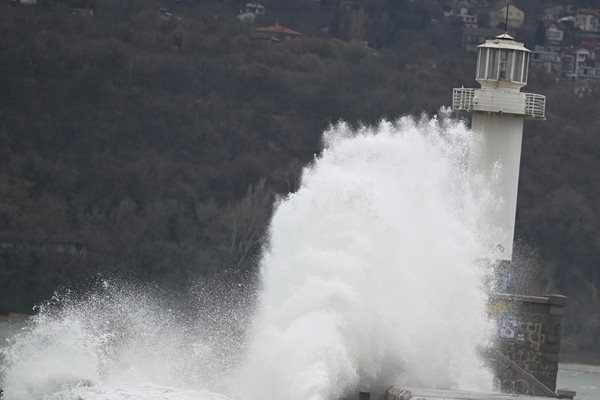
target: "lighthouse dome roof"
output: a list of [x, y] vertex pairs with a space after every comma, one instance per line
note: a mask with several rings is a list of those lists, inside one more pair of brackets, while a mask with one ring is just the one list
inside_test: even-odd
[[478, 46], [480, 48], [490, 48], [505, 49], [522, 51], [527, 52], [532, 52], [525, 47], [523, 43], [515, 41], [513, 37], [512, 37], [506, 33], [504, 33], [491, 40], [488, 40], [484, 43]]

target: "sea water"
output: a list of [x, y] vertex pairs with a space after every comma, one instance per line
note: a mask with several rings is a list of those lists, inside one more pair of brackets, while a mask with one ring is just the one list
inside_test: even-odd
[[600, 399], [600, 366], [574, 365], [565, 365], [560, 367], [558, 374], [557, 384], [557, 388], [565, 388], [576, 391], [576, 400], [596, 400]]
[[[494, 328], [486, 313], [486, 270], [478, 260], [485, 257], [491, 228], [481, 224], [482, 217], [493, 203], [493, 189], [486, 188], [487, 177], [467, 179], [465, 166], [472, 140], [472, 133], [460, 122], [443, 115], [432, 119], [405, 118], [355, 130], [341, 123], [324, 133], [322, 151], [303, 171], [299, 190], [277, 200], [260, 265], [260, 285], [238, 290], [227, 287], [201, 292], [202, 301], [180, 308], [146, 287], [107, 281], [88, 294], [62, 294], [40, 309], [30, 323], [4, 346], [2, 379], [6, 400], [79, 399], [237, 399], [330, 400], [363, 390], [376, 390], [392, 384], [482, 390], [491, 389], [492, 378], [479, 355], [479, 349], [488, 345]], [[192, 290], [186, 303], [194, 303], [199, 291]]]

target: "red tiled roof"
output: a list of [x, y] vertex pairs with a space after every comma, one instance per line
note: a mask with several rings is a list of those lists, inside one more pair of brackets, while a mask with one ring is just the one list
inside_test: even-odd
[[578, 49], [573, 47], [569, 47], [571, 48], [565, 49], [564, 53], [567, 54], [572, 55], [576, 54], [576, 53]]
[[581, 48], [584, 48], [591, 51], [595, 51], [599, 49], [600, 47], [600, 43], [596, 42], [587, 41], [581, 43]]
[[565, 50], [564, 53], [564, 54], [573, 55], [577, 54], [578, 52], [583, 51], [592, 52], [592, 50], [587, 49], [583, 47], [579, 46], [580, 47], [573, 47]]
[[263, 33], [280, 34], [292, 36], [299, 36], [303, 35], [301, 33], [281, 25], [275, 24], [277, 25], [265, 27], [260, 27], [256, 29], [256, 32]]
[[593, 15], [599, 17], [600, 17], [600, 10], [598, 9], [583, 9], [579, 10], [580, 15], [581, 14], [586, 14]]

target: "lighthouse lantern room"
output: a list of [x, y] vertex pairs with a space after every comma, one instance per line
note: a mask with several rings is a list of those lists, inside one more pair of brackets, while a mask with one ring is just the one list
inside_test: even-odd
[[523, 44], [515, 41], [507, 33], [499, 36], [494, 40], [490, 40], [478, 47], [478, 59], [476, 80], [483, 86], [500, 87], [519, 89], [527, 84], [527, 79], [530, 51], [525, 48]]

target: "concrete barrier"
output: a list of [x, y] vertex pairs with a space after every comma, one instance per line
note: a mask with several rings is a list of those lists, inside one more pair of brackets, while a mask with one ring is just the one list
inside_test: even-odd
[[393, 386], [388, 389], [386, 400], [474, 400], [549, 400], [556, 399], [556, 397], [533, 397], [526, 395], [515, 395], [500, 393], [485, 393], [469, 391], [431, 389]]
[[387, 392], [385, 400], [408, 400], [412, 399], [412, 394], [410, 391], [406, 390], [396, 387], [392, 386]]

